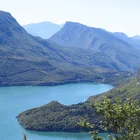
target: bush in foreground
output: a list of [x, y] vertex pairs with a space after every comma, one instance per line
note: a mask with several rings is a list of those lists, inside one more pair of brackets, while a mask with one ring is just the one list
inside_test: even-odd
[[[96, 103], [91, 102], [92, 107], [95, 109], [96, 109], [95, 114], [99, 116], [101, 121], [100, 122], [100, 129], [104, 130], [103, 131], [108, 133], [108, 138], [111, 140], [136, 140], [140, 139], [140, 105], [139, 101], [135, 100], [125, 99], [127, 100], [123, 101], [119, 99], [112, 100], [108, 98], [104, 98], [104, 99], [102, 102]], [[95, 140], [104, 140], [103, 138], [99, 136], [98, 131], [99, 130], [94, 130], [89, 133], [92, 134], [92, 138]], [[85, 126], [90, 128], [93, 129], [93, 126], [89, 123], [85, 121], [81, 121], [79, 124], [81, 125], [79, 126], [85, 127]]]

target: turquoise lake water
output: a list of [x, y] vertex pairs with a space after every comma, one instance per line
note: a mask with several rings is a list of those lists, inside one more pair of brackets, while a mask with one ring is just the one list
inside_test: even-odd
[[21, 140], [24, 132], [27, 136], [28, 140], [86, 140], [90, 139], [90, 135], [86, 134], [78, 133], [67, 133], [51, 132], [43, 133], [39, 132], [27, 131], [22, 128], [17, 121], [16, 116], [23, 111], [46, 104], [51, 101], [54, 100], [58, 101], [63, 104], [68, 105], [77, 103], [85, 101], [89, 96], [98, 94], [109, 90], [113, 88], [113, 86], [105, 84], [82, 83], [76, 83], [78, 84], [69, 84], [57, 86], [43, 86], [41, 87], [37, 86], [33, 87], [29, 86], [21, 87], [0, 87], [0, 139], [3, 140]]

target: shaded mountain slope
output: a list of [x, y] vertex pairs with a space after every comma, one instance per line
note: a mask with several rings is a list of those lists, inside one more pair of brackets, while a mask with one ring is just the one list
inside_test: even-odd
[[[99, 127], [99, 116], [93, 116], [94, 111], [90, 106], [88, 101], [74, 105], [66, 106], [59, 103], [55, 101], [54, 101], [52, 102], [51, 102], [46, 105], [36, 108], [25, 111], [19, 114], [17, 118], [18, 118], [19, 123], [26, 129], [30, 130], [43, 131], [61, 131], [72, 132], [87, 131], [87, 129], [83, 129], [83, 130], [79, 127], [77, 126], [77, 122], [79, 122], [81, 118], [82, 120], [85, 119], [90, 122], [94, 124], [95, 124], [95, 128]], [[97, 102], [102, 100], [104, 95], [108, 97], [113, 99], [117, 97], [123, 100], [127, 98], [136, 99], [140, 99], [140, 85], [138, 84], [140, 77], [140, 71], [139, 71], [136, 78], [130, 80], [130, 79], [123, 84], [105, 93], [95, 96], [90, 97], [88, 100], [92, 100]]]
[[71, 82], [87, 81], [102, 82], [109, 82], [107, 78], [109, 76], [105, 73], [109, 73], [114, 77], [110, 80], [122, 77], [123, 79], [123, 74], [125, 77], [130, 76], [121, 72], [119, 76], [115, 74], [118, 73], [118, 69], [120, 71], [122, 70], [114, 64], [111, 59], [104, 54], [103, 55], [99, 52], [94, 53], [89, 50], [84, 51], [86, 50], [75, 48], [76, 49], [61, 47], [54, 43], [48, 40], [44, 40], [38, 37], [35, 37], [27, 33], [17, 22], [10, 14], [6, 12], [0, 11], [0, 85], [50, 85], [61, 84]]
[[124, 41], [137, 48], [138, 49], [140, 49], [140, 41], [139, 36], [129, 37], [125, 34], [120, 32], [116, 32], [112, 34], [114, 35], [120, 39]]
[[66, 24], [62, 27], [60, 31], [59, 31], [50, 38], [50, 40], [58, 44], [59, 45], [72, 48], [81, 48], [86, 50], [90, 50], [93, 52], [98, 52], [104, 55], [105, 55], [112, 60], [113, 63], [122, 70], [131, 71], [135, 71], [140, 65], [140, 50], [128, 43], [122, 40], [115, 36], [111, 33], [99, 28], [94, 28], [83, 25], [78, 23], [70, 22], [66, 22]]
[[131, 37], [136, 40], [140, 41], [140, 35], [136, 35], [136, 36]]

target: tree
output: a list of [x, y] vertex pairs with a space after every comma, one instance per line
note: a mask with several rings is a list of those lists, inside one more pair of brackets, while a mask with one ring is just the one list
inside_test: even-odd
[[[136, 140], [140, 139], [140, 104], [137, 100], [133, 100], [127, 99], [124, 101], [123, 101], [119, 99], [112, 100], [108, 98], [104, 98], [104, 99], [102, 102], [96, 103], [91, 102], [92, 107], [95, 108], [95, 115], [98, 115], [100, 118], [100, 129], [101, 129], [109, 134], [108, 137], [111, 140]], [[93, 136], [93, 139], [96, 140], [102, 140], [104, 139], [100, 137], [98, 133], [98, 130], [95, 130], [90, 132]], [[87, 123], [85, 123], [81, 122], [80, 125], [82, 126], [87, 125]], [[88, 127], [90, 127], [89, 123], [88, 123]]]

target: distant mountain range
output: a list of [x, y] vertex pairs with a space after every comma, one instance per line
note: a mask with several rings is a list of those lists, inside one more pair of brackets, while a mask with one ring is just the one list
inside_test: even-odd
[[[24, 27], [26, 31], [31, 34], [35, 36], [42, 37], [40, 38], [46, 39], [50, 38], [52, 36], [60, 30], [64, 25], [65, 24], [56, 24], [49, 21], [45, 21], [47, 22], [33, 23], [25, 25], [23, 25], [23, 29]], [[128, 37], [125, 33], [121, 32], [114, 32], [113, 35], [122, 40], [130, 44], [139, 48], [140, 48], [140, 36], [138, 35], [137, 35], [133, 37]], [[104, 30], [103, 28], [102, 30]]]
[[129, 37], [125, 34], [120, 32], [116, 32], [112, 34], [114, 35], [120, 39], [130, 44], [131, 45], [140, 49], [140, 36], [138, 36], [138, 35], [133, 37]]
[[93, 52], [89, 50], [85, 50], [77, 48], [73, 48], [60, 46], [56, 44], [49, 40], [44, 40], [38, 37], [35, 37], [27, 33], [17, 22], [11, 15], [11, 14], [6, 12], [0, 11], [0, 86], [13, 85], [51, 85], [62, 84], [72, 82], [88, 81], [101, 82], [105, 82], [109, 83], [114, 81], [114, 80], [129, 76], [124, 72], [119, 72], [123, 70], [123, 69], [115, 64], [110, 57], [106, 56], [106, 54], [101, 52]]
[[[70, 22], [66, 22], [66, 24], [56, 33], [48, 40], [50, 40], [61, 46], [65, 46], [67, 48], [78, 48], [92, 51], [93, 52], [94, 52], [106, 55], [106, 57], [111, 59], [113, 64], [115, 68], [119, 70], [130, 71], [135, 71], [140, 65], [140, 47], [138, 47], [138, 44], [136, 45], [135, 46], [136, 42], [131, 39], [129, 40], [129, 38], [125, 35], [121, 33], [112, 33], [107, 31], [103, 29], [90, 27], [83, 25], [79, 23]], [[127, 41], [128, 38], [129, 41]]]
[[134, 39], [140, 41], [140, 35], [137, 35], [132, 38]]
[[23, 29], [24, 27], [26, 31], [31, 34], [35, 36], [38, 36], [44, 39], [48, 39], [49, 38], [58, 31], [60, 30], [63, 25], [63, 24], [58, 25], [60, 24], [55, 24], [51, 22], [42, 22], [38, 23], [33, 23], [25, 25], [23, 25]]

